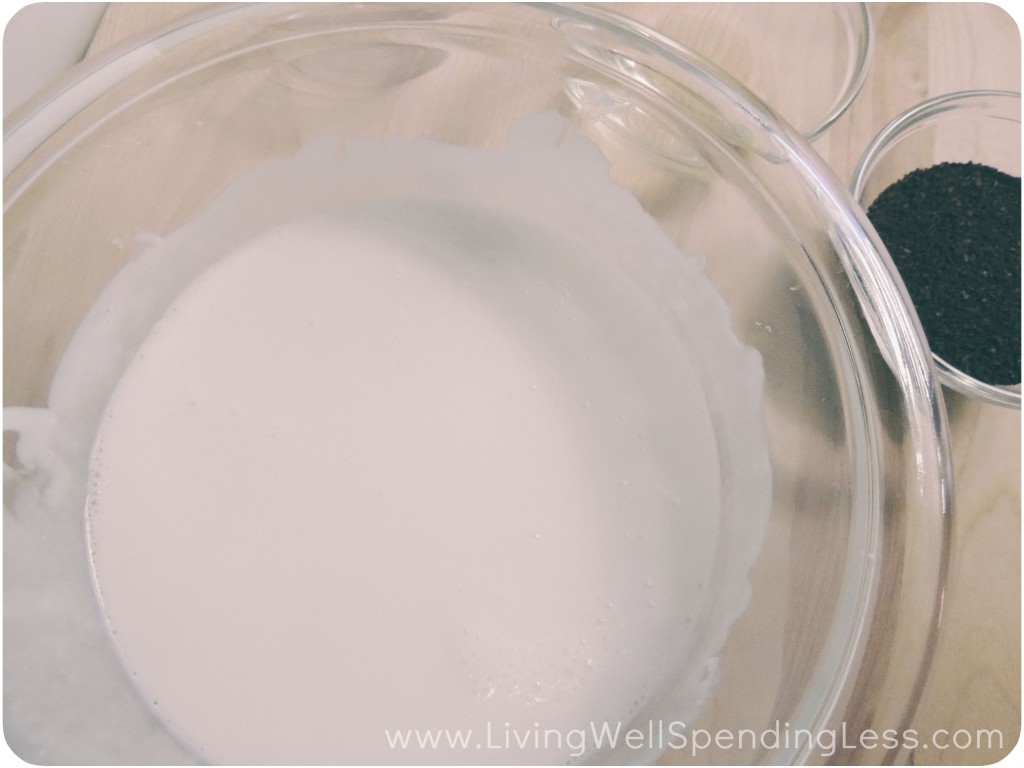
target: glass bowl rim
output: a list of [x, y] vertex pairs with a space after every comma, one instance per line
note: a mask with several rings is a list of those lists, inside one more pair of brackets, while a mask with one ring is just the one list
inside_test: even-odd
[[[200, 29], [215, 26], [232, 14], [233, 6], [246, 6], [252, 4], [243, 2], [199, 10], [171, 21], [155, 30], [140, 33], [118, 42], [100, 54], [80, 62], [16, 108], [4, 120], [4, 177], [30, 151], [26, 148], [32, 145], [31, 135], [25, 136], [26, 123], [39, 124], [40, 129], [57, 129], [51, 125], [63, 110], [71, 109], [90, 93], [99, 92], [147, 63], [163, 49]], [[843, 88], [829, 110], [819, 118], [816, 124], [801, 134], [809, 144], [819, 138], [847, 111], [863, 89], [874, 55], [876, 32], [867, 2], [853, 2], [842, 20], [854, 45], [854, 61]], [[531, 3], [535, 5], [559, 5], [555, 3]], [[274, 5], [278, 3], [259, 3], [259, 5]]]
[[867, 2], [857, 2], [852, 25], [848, 29], [856, 43], [854, 64], [844, 88], [832, 109], [821, 118], [818, 126], [810, 129], [803, 134], [806, 141], [813, 142], [822, 135], [841, 117], [847, 112], [860, 93], [865, 83], [874, 56], [875, 38], [874, 26]]

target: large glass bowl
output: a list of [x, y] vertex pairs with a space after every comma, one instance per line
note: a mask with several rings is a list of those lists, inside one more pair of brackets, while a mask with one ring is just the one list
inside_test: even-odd
[[[60, 353], [83, 315], [114, 272], [144, 246], [129, 239], [134, 232], [167, 233], [195, 217], [230, 180], [267, 158], [290, 155], [313, 136], [427, 138], [473, 146], [498, 146], [516, 119], [553, 108], [600, 146], [618, 183], [625, 185], [679, 247], [705, 259], [707, 273], [730, 307], [733, 331], [763, 357], [766, 379], [763, 414], [771, 449], [773, 494], [769, 527], [750, 577], [753, 596], [719, 656], [720, 684], [695, 727], [771, 733], [779, 728], [845, 735], [835, 754], [806, 738], [669, 750], [664, 761], [708, 763], [876, 762], [895, 758], [900, 746], [856, 735], [906, 727], [915, 707], [935, 642], [947, 561], [950, 476], [943, 407], [924, 338], [891, 264], [855, 202], [800, 136], [728, 76], [666, 38], [597, 8], [514, 5], [313, 5], [221, 7], [87, 66], [15, 117], [5, 132], [4, 406], [43, 407]], [[168, 734], [118, 664], [93, 596], [81, 510], [20, 518], [5, 506], [5, 735], [13, 748], [30, 761], [52, 763], [189, 762], [192, 756]], [[7, 432], [5, 481], [17, 482], [16, 435]]]

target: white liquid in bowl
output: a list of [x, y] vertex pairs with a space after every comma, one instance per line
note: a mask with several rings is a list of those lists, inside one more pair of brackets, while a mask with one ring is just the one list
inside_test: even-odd
[[[582, 138], [556, 139], [565, 126], [545, 114], [519, 126], [501, 152], [432, 144], [352, 142], [341, 159], [327, 141], [248, 173], [193, 223], [151, 246], [113, 282], [78, 332], [53, 385], [56, 400], [76, 404], [82, 424], [103, 413], [90, 461], [87, 538], [102, 608], [132, 681], [167, 726], [203, 760], [238, 763], [563, 762], [594, 755], [597, 733], [622, 735], [632, 719], [653, 713], [679, 723], [694, 717], [711, 690], [708, 666], [747, 599], [746, 577], [762, 537], [769, 505], [767, 451], [760, 419], [761, 360], [732, 336], [725, 306], [693, 257], [679, 253], [630, 195], [607, 179], [607, 163]], [[83, 367], [110, 357], [91, 397], [81, 395]]]

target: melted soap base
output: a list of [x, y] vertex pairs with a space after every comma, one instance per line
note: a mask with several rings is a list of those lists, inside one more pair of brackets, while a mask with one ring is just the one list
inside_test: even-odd
[[[564, 732], [585, 722], [622, 721], [665, 675], [675, 641], [699, 615], [702, 583], [709, 579], [717, 527], [717, 463], [708, 415], [684, 406], [700, 390], [666, 326], [614, 273], [599, 274], [566, 244], [530, 232], [531, 250], [480, 253], [478, 243], [461, 244], [460, 222], [480, 219], [457, 209], [419, 219], [415, 240], [439, 245], [435, 259], [350, 223], [318, 218], [273, 231], [245, 246], [197, 280], [157, 326], [116, 390], [95, 451], [99, 498], [92, 519], [97, 582], [129, 666], [172, 725], [216, 759], [231, 761], [389, 761], [385, 730], [511, 727], [525, 731], [536, 721]], [[558, 749], [506, 758], [564, 761]], [[426, 759], [476, 761], [476, 754], [438, 752]]]
[[[96, 589], [126, 670], [166, 727], [203, 761], [238, 763], [560, 763], [595, 756], [564, 740], [535, 734], [620, 724], [653, 710], [677, 720], [693, 718], [711, 691], [706, 669], [747, 600], [747, 572], [757, 553], [768, 512], [767, 448], [758, 425], [762, 382], [760, 358], [731, 335], [726, 308], [694, 258], [680, 253], [630, 195], [609, 180], [607, 163], [594, 146], [547, 113], [518, 125], [500, 152], [430, 144], [351, 142], [343, 157], [326, 141], [247, 173], [192, 223], [151, 245], [114, 280], [83, 324], [61, 363], [50, 400], [55, 424], [99, 424], [89, 461], [88, 536]], [[466, 746], [390, 747], [388, 735], [414, 729], [471, 733]], [[725, 465], [750, 473], [730, 490], [742, 525], [724, 513], [721, 485]], [[90, 453], [75, 432], [59, 457]], [[533, 734], [521, 748], [509, 734]]]

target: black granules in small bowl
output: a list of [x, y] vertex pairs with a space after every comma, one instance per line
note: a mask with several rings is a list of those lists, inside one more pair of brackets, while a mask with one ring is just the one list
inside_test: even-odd
[[888, 250], [907, 287], [933, 352], [950, 364], [977, 380], [994, 385], [1018, 384], [1021, 380], [1021, 179], [978, 163], [945, 163], [913, 171], [885, 189], [869, 207], [868, 216]]

